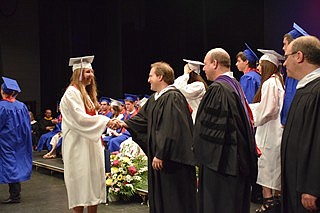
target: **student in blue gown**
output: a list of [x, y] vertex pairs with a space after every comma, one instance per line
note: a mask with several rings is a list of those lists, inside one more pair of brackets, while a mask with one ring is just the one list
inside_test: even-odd
[[254, 97], [257, 91], [260, 86], [261, 76], [257, 69], [256, 68], [256, 64], [259, 60], [257, 56], [245, 42], [247, 49], [238, 53], [236, 56], [237, 64], [236, 62], [237, 69], [245, 74], [241, 77], [239, 82], [242, 88], [249, 103], [252, 103]]
[[[257, 65], [259, 59], [252, 49], [245, 43], [247, 49], [238, 53], [236, 56], [236, 61], [237, 59], [236, 65], [239, 71], [243, 72], [245, 74], [241, 77], [239, 82], [250, 105], [253, 101], [254, 97], [258, 90], [260, 86], [261, 82], [261, 76], [260, 72], [256, 69], [256, 63]], [[262, 187], [255, 183], [251, 183], [253, 184], [252, 186], [251, 201], [255, 203], [262, 203]]]
[[17, 82], [11, 78], [2, 77], [4, 82], [1, 86], [1, 93], [2, 99], [0, 102], [0, 169], [0, 184], [9, 184], [9, 191], [10, 195], [8, 199], [4, 200], [2, 203], [8, 204], [15, 203], [19, 203], [21, 198], [21, 186], [20, 182], [28, 180], [31, 178], [32, 168], [32, 138], [29, 112], [26, 105], [16, 99], [16, 97], [21, 91]]
[[111, 99], [106, 97], [102, 97], [99, 99], [100, 107], [99, 114], [104, 115], [110, 118], [114, 115], [112, 113], [111, 110], [110, 102], [111, 104]]
[[[281, 124], [284, 126], [286, 123], [287, 117], [291, 103], [296, 92], [296, 87], [298, 82], [299, 81], [290, 77], [286, 77], [285, 80], [285, 93], [283, 107], [281, 113]], [[295, 23], [293, 23], [293, 30], [284, 35], [283, 40], [283, 51], [285, 52], [288, 45], [295, 39], [299, 37], [308, 35], [308, 33], [306, 32], [299, 26]], [[284, 72], [285, 76], [287, 75], [285, 70]]]
[[[119, 133], [111, 138], [108, 143], [108, 149], [111, 153], [115, 151], [119, 151], [121, 143], [131, 137], [129, 131], [124, 128], [123, 128], [120, 133]], [[137, 111], [135, 107], [138, 97], [135, 95], [129, 94], [125, 94], [125, 99], [124, 99], [126, 107], [126, 111], [124, 114], [124, 120], [130, 119], [132, 117], [137, 114]]]

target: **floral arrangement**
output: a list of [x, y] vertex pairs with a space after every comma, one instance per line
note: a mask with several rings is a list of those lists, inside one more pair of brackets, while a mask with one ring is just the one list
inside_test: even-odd
[[133, 196], [138, 188], [146, 188], [147, 184], [147, 158], [145, 155], [129, 156], [122, 152], [114, 152], [110, 154], [111, 168], [111, 173], [107, 174], [106, 184], [108, 187], [108, 195], [120, 198], [124, 200], [129, 200], [131, 196]]

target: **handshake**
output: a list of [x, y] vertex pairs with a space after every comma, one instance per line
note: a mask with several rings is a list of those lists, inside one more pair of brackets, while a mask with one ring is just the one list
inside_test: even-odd
[[115, 130], [118, 129], [122, 128], [126, 128], [128, 127], [124, 121], [114, 118], [112, 120], [111, 118], [107, 124], [108, 127]]

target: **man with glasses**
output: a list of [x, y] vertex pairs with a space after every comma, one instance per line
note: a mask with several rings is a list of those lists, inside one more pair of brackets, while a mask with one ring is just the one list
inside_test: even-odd
[[288, 76], [298, 80], [297, 89], [290, 108], [282, 139], [282, 185], [283, 213], [290, 212], [290, 213], [311, 211], [313, 212], [319, 210], [320, 184], [320, 168], [319, 164], [320, 160], [320, 130], [320, 59], [320, 40], [313, 36], [303, 36], [296, 39], [287, 46], [285, 53], [286, 60], [283, 65], [286, 67]]

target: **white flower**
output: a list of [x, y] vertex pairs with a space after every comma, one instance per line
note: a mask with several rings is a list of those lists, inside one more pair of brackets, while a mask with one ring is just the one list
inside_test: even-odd
[[133, 179], [137, 181], [141, 181], [142, 178], [139, 176], [134, 176]]
[[131, 175], [126, 175], [126, 181], [129, 182], [133, 181], [133, 179]]

